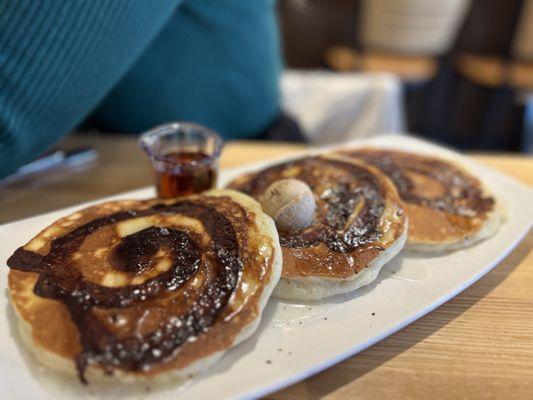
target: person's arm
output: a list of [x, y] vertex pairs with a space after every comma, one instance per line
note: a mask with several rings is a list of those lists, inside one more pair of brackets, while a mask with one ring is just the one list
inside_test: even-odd
[[187, 120], [206, 125], [222, 134], [226, 138], [250, 137], [260, 135], [279, 115], [278, 81], [281, 68], [281, 61], [275, 11], [275, 1], [268, 0], [186, 0], [162, 31], [135, 65], [99, 107], [93, 119], [100, 129], [125, 132], [140, 132], [158, 124], [174, 120]]
[[28, 0], [0, 1], [0, 177], [5, 176], [43, 152], [80, 122], [103, 98], [131, 66], [171, 16], [180, 0], [107, 0], [73, 1], [53, 0], [42, 1]]

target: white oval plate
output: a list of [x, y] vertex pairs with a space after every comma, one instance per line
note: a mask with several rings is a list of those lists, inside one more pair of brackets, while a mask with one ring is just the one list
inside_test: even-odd
[[[181, 399], [218, 398], [256, 398], [280, 389], [320, 371], [372, 345], [436, 308], [472, 284], [498, 264], [519, 242], [530, 228], [533, 217], [533, 191], [512, 179], [448, 150], [411, 137], [392, 135], [335, 146], [343, 148], [370, 145], [398, 148], [411, 151], [439, 155], [457, 160], [469, 168], [486, 182], [506, 208], [508, 219], [495, 236], [473, 247], [444, 255], [424, 256], [413, 254], [401, 254], [385, 267], [375, 283], [351, 295], [341, 296], [316, 304], [300, 304], [271, 299], [265, 311], [263, 320], [258, 330], [249, 340], [227, 353], [218, 365], [184, 386], [117, 385], [113, 387], [82, 386], [76, 380], [66, 379], [43, 369], [21, 345], [14, 325], [13, 314], [6, 295], [7, 268], [5, 261], [13, 251], [59, 217], [86, 206], [85, 204], [0, 226], [0, 259], [3, 265], [0, 269], [0, 309], [4, 311], [0, 319], [0, 396], [4, 399], [21, 399], [120, 398], [175, 399], [178, 394]], [[268, 163], [264, 163], [221, 172], [221, 186], [240, 173], [261, 167]], [[153, 195], [153, 190], [148, 188], [123, 194], [112, 198], [145, 198]]]

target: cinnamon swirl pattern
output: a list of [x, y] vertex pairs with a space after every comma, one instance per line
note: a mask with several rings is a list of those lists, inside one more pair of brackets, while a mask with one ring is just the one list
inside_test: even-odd
[[257, 324], [266, 301], [279, 278], [281, 258], [277, 234], [270, 218], [262, 213], [258, 204], [246, 196], [230, 191], [212, 191], [205, 195], [170, 201], [123, 201], [107, 203], [84, 210], [57, 221], [15, 252], [8, 262], [10, 295], [21, 325], [21, 333], [41, 360], [60, 359], [61, 369], [74, 371], [74, 363], [82, 380], [103, 375], [150, 377], [171, 373], [175, 376], [190, 374], [212, 362], [227, 349], [251, 334]]
[[398, 191], [410, 221], [408, 240], [409, 247], [420, 250], [429, 251], [454, 249], [468, 245], [492, 235], [500, 225], [500, 218], [494, 197], [489, 194], [478, 179], [458, 166], [442, 159], [394, 150], [366, 148], [338, 152], [339, 154], [364, 161], [378, 168], [392, 180]]
[[259, 172], [238, 177], [228, 187], [248, 194], [257, 199], [261, 197], [270, 184], [280, 179], [295, 178], [308, 184], [315, 196], [317, 209], [314, 221], [308, 228], [294, 232], [280, 232], [280, 238], [283, 254], [283, 264], [282, 279], [275, 292], [276, 296], [293, 299], [317, 299], [354, 290], [374, 280], [383, 264], [399, 252], [405, 240], [407, 223], [395, 189], [391, 182], [376, 169], [360, 162], [343, 159], [333, 156], [318, 156], [301, 158], [267, 168]]

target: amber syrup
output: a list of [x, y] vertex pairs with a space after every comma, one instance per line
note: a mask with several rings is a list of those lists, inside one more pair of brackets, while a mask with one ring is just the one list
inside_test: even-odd
[[165, 154], [164, 159], [165, 161], [161, 170], [156, 169], [156, 185], [159, 198], [170, 198], [199, 193], [212, 188], [216, 185], [217, 175], [217, 169], [212, 160], [208, 155], [202, 152], [176, 152]]

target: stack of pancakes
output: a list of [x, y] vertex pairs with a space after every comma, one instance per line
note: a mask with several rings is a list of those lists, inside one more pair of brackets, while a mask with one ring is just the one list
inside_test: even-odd
[[[316, 300], [353, 291], [375, 280], [381, 268], [404, 248], [433, 252], [456, 249], [470, 245], [495, 233], [501, 222], [498, 205], [478, 179], [450, 161], [396, 151], [375, 149], [354, 149], [296, 159], [238, 177], [228, 185], [231, 190], [213, 190], [200, 195], [170, 200], [122, 201], [106, 203], [80, 211], [57, 221], [15, 252], [9, 260], [9, 291], [22, 339], [42, 363], [54, 369], [78, 374], [82, 381], [112, 377], [122, 379], [155, 378], [185, 378], [214, 363], [227, 350], [249, 337], [256, 329], [270, 294], [289, 299]], [[272, 219], [262, 211], [258, 202], [272, 182], [292, 177], [305, 182], [311, 189], [317, 205], [312, 225], [296, 231], [278, 232]]]

